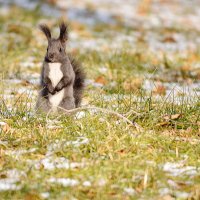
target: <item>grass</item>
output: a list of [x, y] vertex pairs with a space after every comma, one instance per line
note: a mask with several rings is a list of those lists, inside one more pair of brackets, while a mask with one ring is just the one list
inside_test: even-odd
[[[184, 61], [179, 53], [175, 54], [173, 62], [164, 56], [159, 58], [151, 52], [147, 52], [125, 48], [117, 51], [107, 48], [100, 52], [93, 50], [75, 49], [73, 53], [77, 55], [82, 62], [89, 78], [104, 87], [95, 87], [94, 83], [87, 86], [84, 96], [84, 103], [115, 111], [138, 123], [144, 129], [138, 133], [135, 128], [124, 122], [115, 116], [104, 113], [86, 111], [83, 117], [76, 117], [76, 115], [55, 117], [38, 116], [34, 115], [34, 105], [37, 95], [37, 85], [30, 81], [35, 74], [39, 75], [41, 62], [46, 48], [44, 38], [36, 28], [39, 21], [44, 18], [41, 14], [33, 11], [27, 12], [16, 7], [12, 7], [8, 15], [2, 16], [0, 29], [2, 45], [0, 49], [0, 68], [2, 73], [0, 105], [0, 121], [7, 124], [1, 125], [0, 142], [0, 188], [4, 180], [17, 178], [13, 185], [18, 189], [0, 191], [0, 199], [45, 199], [46, 194], [48, 199], [171, 199], [200, 199], [200, 162], [199, 158], [200, 150], [199, 139], [200, 119], [200, 103], [198, 94], [193, 98], [183, 95], [173, 97], [173, 90], [170, 95], [171, 100], [167, 100], [166, 96], [157, 97], [158, 91], [147, 91], [141, 86], [150, 73], [153, 81], [168, 82], [180, 82], [184, 80], [193, 80], [198, 81], [199, 74], [194, 72], [193, 68], [183, 69], [184, 73], [179, 73], [181, 66], [194, 62], [199, 62], [200, 57], [198, 52], [194, 52], [192, 62], [190, 54]], [[76, 186], [64, 186], [58, 183], [51, 182], [52, 178], [67, 178], [78, 181]], [[81, 31], [72, 23], [77, 33], [83, 35], [88, 31], [86, 27], [81, 27]], [[35, 59], [29, 62], [34, 64], [24, 68], [21, 63], [31, 60], [30, 56]], [[106, 37], [107, 26], [98, 27]], [[19, 170], [9, 177], [9, 171], [13, 169]], [[18, 83], [9, 81], [13, 79], [19, 79]], [[56, 22], [52, 19], [54, 26], [56, 28]], [[21, 93], [19, 89], [26, 89]], [[102, 67], [107, 69], [102, 72]], [[18, 27], [19, 21], [23, 21]], [[175, 113], [180, 115], [174, 117]], [[18, 19], [14, 18], [17, 14]]]

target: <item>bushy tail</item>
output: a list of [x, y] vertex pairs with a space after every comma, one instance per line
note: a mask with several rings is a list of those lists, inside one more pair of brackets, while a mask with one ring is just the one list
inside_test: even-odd
[[75, 73], [75, 79], [73, 89], [74, 87], [74, 93], [75, 103], [76, 107], [79, 107], [81, 103], [82, 96], [85, 84], [85, 77], [86, 77], [84, 72], [80, 64], [81, 63], [79, 63], [70, 55], [69, 54], [69, 58], [72, 66]]

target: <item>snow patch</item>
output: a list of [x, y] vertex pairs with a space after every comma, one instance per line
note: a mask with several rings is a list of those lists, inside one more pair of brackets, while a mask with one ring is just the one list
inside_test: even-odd
[[124, 188], [124, 192], [129, 195], [131, 196], [135, 195], [135, 190], [132, 188]]
[[85, 111], [79, 111], [81, 112], [77, 112], [75, 116], [77, 118], [75, 119], [80, 119], [85, 117], [86, 115]]
[[83, 184], [83, 186], [88, 187], [92, 186], [91, 185], [91, 182], [89, 181], [84, 181]]
[[44, 169], [50, 170], [59, 169], [72, 169], [80, 167], [84, 167], [85, 165], [85, 163], [70, 162], [69, 160], [63, 157], [53, 158], [55, 157], [46, 157], [48, 158], [44, 158], [40, 163], [35, 164], [35, 167], [39, 169], [41, 165], [45, 168]]
[[17, 170], [18, 169], [10, 169], [12, 170], [8, 170], [4, 173], [1, 174], [5, 176], [5, 178], [1, 178], [0, 181], [0, 191], [15, 190], [20, 190], [22, 186], [21, 185], [17, 185], [17, 182], [19, 182], [21, 177], [26, 177], [26, 176], [25, 172]]
[[174, 163], [168, 162], [164, 164], [163, 167], [163, 171], [170, 173], [173, 176], [179, 176], [183, 174], [185, 175], [194, 176], [197, 174], [197, 168], [193, 166], [185, 166], [185, 167], [183, 166], [184, 164], [180, 162], [181, 163]]
[[100, 186], [104, 186], [107, 182], [104, 178], [102, 178], [98, 180], [98, 185]]
[[3, 126], [7, 124], [4, 122], [0, 122], [0, 126]]
[[61, 184], [62, 186], [67, 187], [71, 186], [75, 186], [79, 184], [79, 181], [75, 180], [76, 179], [64, 178], [53, 178], [55, 177], [51, 178], [48, 180], [48, 182], [53, 183]]
[[162, 196], [166, 195], [171, 193], [171, 190], [168, 188], [163, 188], [159, 189], [159, 194]]
[[191, 194], [183, 191], [176, 191], [175, 194], [176, 198], [183, 199], [188, 199], [190, 195]]
[[31, 153], [35, 152], [37, 149], [38, 148], [32, 148], [28, 150], [24, 149], [16, 150], [5, 150], [5, 154], [11, 156], [16, 156], [16, 157], [20, 156], [24, 154]]
[[40, 193], [40, 194], [42, 198], [46, 199], [50, 197], [50, 193], [48, 192], [42, 192], [44, 193]]
[[85, 137], [78, 137], [77, 140], [72, 141], [68, 141], [64, 140], [62, 141], [56, 140], [55, 143], [50, 144], [47, 148], [49, 153], [50, 152], [51, 152], [57, 149], [62, 148], [66, 148], [64, 147], [69, 146], [71, 145], [75, 147], [79, 147], [79, 146], [88, 144], [89, 143], [89, 139]]

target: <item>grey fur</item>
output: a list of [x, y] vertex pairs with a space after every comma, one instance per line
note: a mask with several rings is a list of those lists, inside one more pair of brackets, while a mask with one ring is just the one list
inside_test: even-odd
[[[60, 34], [58, 39], [51, 38], [51, 34], [50, 30], [47, 25], [40, 25], [40, 28], [46, 36], [48, 40], [48, 46], [43, 65], [41, 73], [41, 83], [40, 81], [41, 90], [39, 94], [36, 106], [36, 111], [43, 112], [47, 113], [52, 107], [50, 100], [49, 100], [51, 96], [55, 95], [62, 90], [64, 90], [64, 94], [62, 100], [58, 106], [67, 109], [72, 109], [80, 105], [84, 86], [85, 75], [80, 65], [69, 55], [65, 51], [66, 46], [66, 42], [68, 38], [68, 32], [67, 25], [61, 22], [60, 29]], [[60, 69], [63, 75], [61, 79], [54, 88], [52, 82], [49, 77], [50, 69], [50, 63], [61, 63]], [[58, 109], [60, 111], [62, 110]]]

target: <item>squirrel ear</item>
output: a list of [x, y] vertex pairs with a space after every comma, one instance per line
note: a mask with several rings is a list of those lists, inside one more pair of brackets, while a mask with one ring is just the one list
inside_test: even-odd
[[51, 38], [51, 33], [49, 27], [45, 24], [40, 24], [39, 27], [41, 31], [45, 34], [48, 40], [52, 39]]
[[67, 41], [68, 37], [68, 26], [63, 22], [61, 22], [60, 27], [60, 34], [59, 38], [61, 42], [61, 43], [65, 43]]

